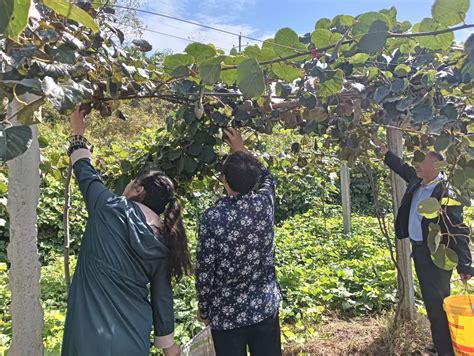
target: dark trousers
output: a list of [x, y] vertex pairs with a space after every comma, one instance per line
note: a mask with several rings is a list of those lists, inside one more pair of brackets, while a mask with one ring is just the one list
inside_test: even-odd
[[454, 355], [447, 317], [443, 307], [443, 299], [450, 295], [450, 282], [452, 271], [447, 271], [439, 268], [432, 262], [428, 245], [424, 244], [420, 246], [412, 246], [412, 252], [416, 273], [418, 278], [422, 296], [427, 312], [431, 327], [432, 339], [437, 351], [440, 356], [450, 355]]
[[228, 330], [211, 330], [216, 356], [247, 356], [247, 345], [251, 356], [277, 356], [281, 355], [281, 343], [279, 317], [277, 312], [275, 315], [256, 324], [240, 328]]

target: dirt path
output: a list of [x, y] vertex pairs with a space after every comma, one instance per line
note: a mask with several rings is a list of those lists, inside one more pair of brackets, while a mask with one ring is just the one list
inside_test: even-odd
[[430, 355], [424, 349], [431, 344], [428, 320], [424, 316], [420, 316], [418, 320], [412, 323], [404, 325], [403, 329], [398, 329], [388, 325], [388, 318], [372, 318], [368, 317], [360, 318], [354, 318], [349, 321], [341, 320], [331, 320], [323, 324], [318, 331], [318, 336], [303, 345], [291, 345], [285, 348], [284, 356], [288, 356], [319, 355], [323, 356], [342, 355], [375, 355], [379, 356], [398, 355]]

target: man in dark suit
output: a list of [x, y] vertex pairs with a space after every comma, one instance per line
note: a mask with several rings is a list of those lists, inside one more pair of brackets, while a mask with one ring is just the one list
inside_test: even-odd
[[[424, 160], [418, 163], [413, 167], [405, 163], [388, 149], [380, 140], [373, 139], [374, 143], [384, 155], [384, 161], [391, 169], [407, 182], [407, 188], [396, 217], [395, 226], [396, 237], [400, 239], [409, 238], [412, 246], [412, 255], [419, 283], [422, 296], [427, 312], [431, 327], [432, 338], [438, 355], [454, 355], [447, 318], [443, 308], [443, 300], [450, 295], [450, 281], [452, 272], [438, 267], [433, 262], [427, 242], [430, 223], [438, 223], [441, 229], [442, 243], [447, 244], [455, 251], [458, 257], [457, 270], [462, 281], [466, 283], [474, 274], [469, 246], [469, 229], [463, 222], [463, 209], [461, 204], [457, 203], [455, 195], [447, 183], [444, 175], [438, 170], [436, 162], [443, 161], [443, 157], [440, 153], [433, 151], [426, 153]], [[422, 216], [418, 211], [419, 202], [431, 197], [437, 199], [442, 205], [441, 215], [431, 220]]]

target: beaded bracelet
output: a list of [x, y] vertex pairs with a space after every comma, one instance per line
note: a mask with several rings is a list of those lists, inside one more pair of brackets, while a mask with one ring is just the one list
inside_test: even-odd
[[83, 136], [81, 135], [71, 135], [69, 139], [69, 143], [70, 143], [69, 147], [67, 151], [68, 156], [72, 156], [71, 155], [75, 150], [82, 149], [90, 149], [92, 152], [92, 147], [88, 140]]

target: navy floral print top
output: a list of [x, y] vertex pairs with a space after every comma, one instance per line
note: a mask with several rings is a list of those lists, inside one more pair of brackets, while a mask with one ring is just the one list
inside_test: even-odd
[[280, 288], [276, 278], [274, 263], [275, 246], [274, 239], [274, 212], [275, 178], [263, 166], [258, 190], [242, 195], [224, 197], [205, 212], [201, 220], [198, 239], [196, 270], [196, 285], [201, 316], [210, 321], [211, 328], [217, 330], [227, 330], [255, 324], [275, 314], [278, 309], [281, 298]]

